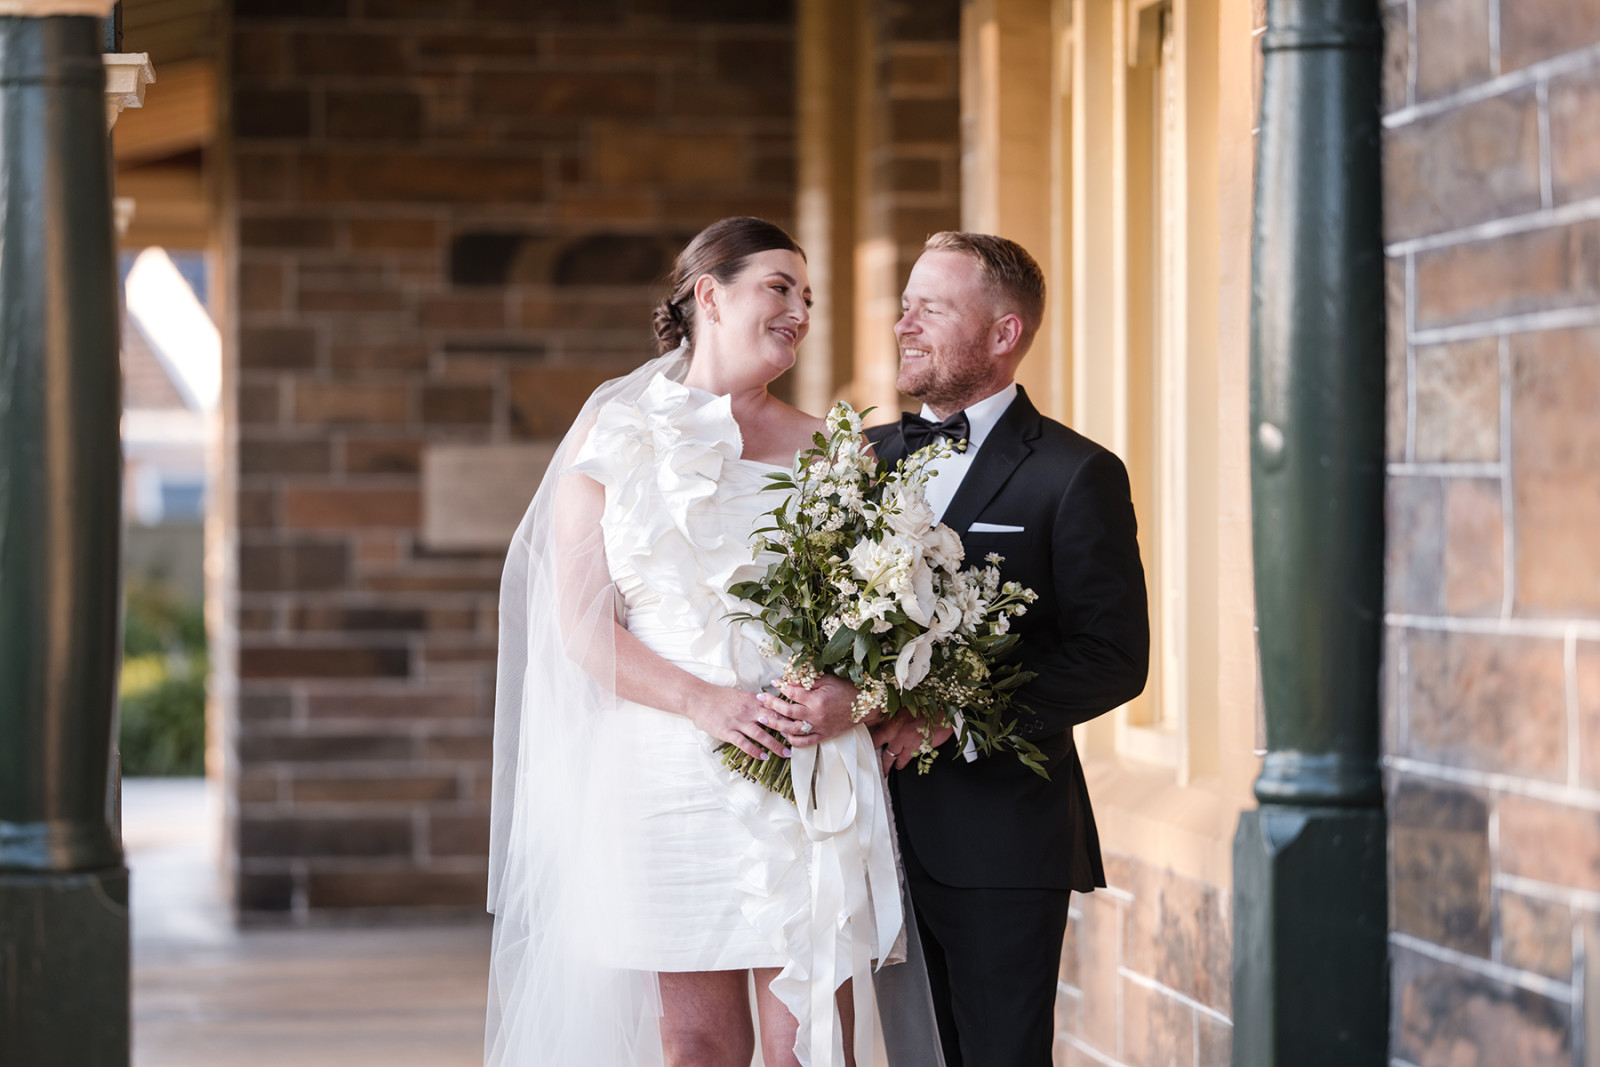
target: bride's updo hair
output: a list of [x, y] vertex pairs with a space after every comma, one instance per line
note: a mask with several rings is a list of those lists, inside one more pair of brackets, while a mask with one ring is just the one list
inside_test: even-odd
[[671, 278], [672, 294], [653, 311], [653, 324], [660, 352], [665, 353], [678, 347], [687, 338], [693, 345], [695, 321], [694, 286], [701, 276], [709, 274], [720, 284], [729, 285], [743, 269], [750, 256], [770, 250], [792, 251], [804, 257], [804, 252], [791, 236], [780, 227], [759, 217], [727, 217], [710, 225], [693, 238], [676, 258]]

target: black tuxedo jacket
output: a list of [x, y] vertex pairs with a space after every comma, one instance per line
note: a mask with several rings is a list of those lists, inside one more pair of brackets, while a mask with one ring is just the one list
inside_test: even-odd
[[[1034, 589], [1040, 597], [1012, 627], [1021, 636], [1020, 661], [1038, 676], [1018, 691], [1019, 703], [1033, 710], [1020, 716], [1018, 730], [1046, 754], [1051, 777], [1046, 781], [1005, 751], [967, 763], [952, 740], [924, 776], [912, 765], [891, 776], [901, 837], [934, 880], [960, 888], [1048, 888], [1086, 891], [1105, 884], [1098, 837], [1071, 728], [1137, 697], [1146, 683], [1149, 653], [1148, 604], [1125, 465], [1114, 454], [1059, 423], [1040, 415], [1021, 388], [979, 449], [942, 520], [962, 537], [967, 565], [980, 565], [989, 552], [1002, 554], [1001, 576]], [[892, 464], [908, 453], [897, 424], [868, 431], [882, 462]], [[1022, 527], [1021, 532], [970, 532], [973, 522]]]

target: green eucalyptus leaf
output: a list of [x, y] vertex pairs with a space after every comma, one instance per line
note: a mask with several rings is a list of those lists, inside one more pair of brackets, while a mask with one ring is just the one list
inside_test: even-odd
[[824, 666], [829, 666], [843, 660], [850, 650], [857, 635], [850, 628], [841, 626], [823, 648], [817, 662]]

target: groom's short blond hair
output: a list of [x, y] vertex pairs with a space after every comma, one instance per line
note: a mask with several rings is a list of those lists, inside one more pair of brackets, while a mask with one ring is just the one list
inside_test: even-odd
[[1036, 260], [1019, 243], [1000, 236], [956, 231], [943, 231], [934, 234], [925, 241], [924, 251], [951, 251], [969, 255], [978, 263], [980, 275], [995, 297], [998, 311], [1017, 313], [1022, 324], [1019, 352], [1026, 352], [1040, 326], [1044, 312], [1046, 287], [1044, 275]]

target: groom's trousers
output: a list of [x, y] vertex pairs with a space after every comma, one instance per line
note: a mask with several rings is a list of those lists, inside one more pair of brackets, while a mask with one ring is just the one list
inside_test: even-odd
[[1069, 889], [976, 889], [947, 886], [928, 875], [902, 836], [903, 859], [925, 957], [946, 1067], [1051, 1067], [1059, 966], [1068, 919]]

